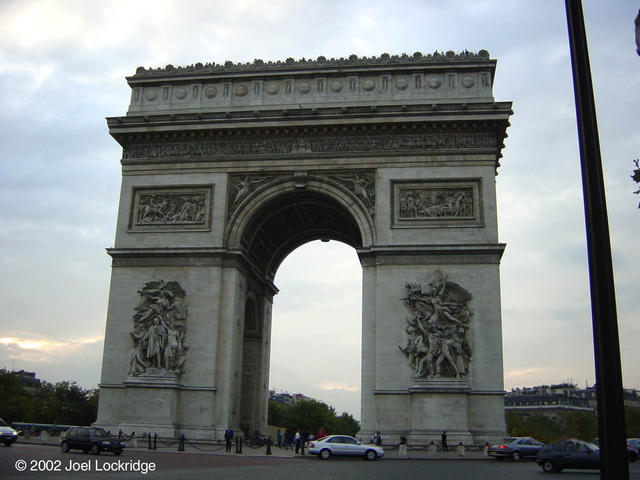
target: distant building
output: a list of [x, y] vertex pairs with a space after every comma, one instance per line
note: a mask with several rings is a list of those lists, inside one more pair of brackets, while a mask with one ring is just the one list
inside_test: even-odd
[[35, 372], [30, 372], [22, 370], [18, 371], [12, 371], [11, 373], [16, 376], [21, 386], [27, 390], [33, 390], [41, 386], [41, 380], [37, 378]]
[[304, 400], [308, 401], [313, 399], [304, 395], [300, 393], [294, 394], [283, 392], [276, 393], [275, 390], [270, 390], [269, 401], [273, 401], [281, 404], [291, 406], [295, 405], [299, 401]]
[[[513, 389], [505, 395], [504, 400], [505, 412], [513, 412], [518, 415], [524, 416], [537, 415], [544, 415], [556, 421], [563, 421], [565, 413], [573, 411], [589, 412], [596, 416], [597, 412], [596, 386], [588, 387], [582, 389], [571, 383], [562, 383], [562, 384], [517, 388]], [[633, 408], [640, 408], [640, 391], [633, 389], [624, 389], [624, 405]]]

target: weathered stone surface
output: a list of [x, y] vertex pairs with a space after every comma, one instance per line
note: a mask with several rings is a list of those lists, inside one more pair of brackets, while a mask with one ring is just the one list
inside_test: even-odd
[[[107, 119], [111, 135], [122, 145], [122, 185], [115, 243], [109, 251], [113, 266], [105, 342], [98, 423], [114, 431], [146, 431], [197, 438], [221, 436], [227, 424], [251, 433], [266, 426], [272, 301], [278, 289], [272, 282], [280, 262], [298, 246], [315, 239], [337, 239], [356, 248], [363, 268], [362, 437], [369, 438], [377, 429], [387, 441], [435, 442], [446, 429], [451, 444], [492, 441], [504, 435], [499, 265], [504, 246], [498, 242], [495, 189], [495, 175], [512, 106], [509, 102], [494, 102], [491, 90], [496, 61], [481, 53], [443, 54], [264, 63], [207, 65], [139, 71], [128, 79], [133, 95], [127, 116]], [[188, 311], [181, 343], [168, 350], [169, 322], [156, 322], [166, 330], [160, 356], [155, 359], [147, 345], [151, 323], [135, 329], [132, 322], [143, 286], [162, 280], [180, 285]], [[165, 304], [152, 301], [145, 310], [152, 319]], [[132, 354], [144, 352], [132, 370]], [[412, 297], [411, 309], [400, 299]]]

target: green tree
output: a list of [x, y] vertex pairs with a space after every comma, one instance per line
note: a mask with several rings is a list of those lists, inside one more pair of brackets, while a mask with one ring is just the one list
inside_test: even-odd
[[340, 416], [333, 418], [333, 424], [331, 428], [332, 433], [340, 434], [344, 434], [348, 435], [355, 436], [360, 429], [360, 423], [354, 419], [352, 415], [344, 412]]
[[354, 435], [359, 431], [360, 427], [359, 423], [351, 415], [346, 412], [339, 416], [337, 416], [334, 408], [316, 400], [298, 401], [294, 406], [285, 405], [273, 401], [269, 401], [268, 424], [286, 428], [288, 432], [293, 433], [298, 429], [312, 435], [322, 426], [328, 434], [341, 434]]
[[591, 412], [575, 411], [573, 412], [567, 412], [564, 418], [567, 436], [577, 438], [588, 441], [591, 441], [598, 436], [598, 428], [596, 416]]
[[6, 422], [23, 422], [68, 425], [88, 425], [94, 422], [97, 415], [98, 389], [84, 389], [75, 382], [64, 381], [54, 384], [43, 382], [37, 387], [26, 389], [20, 384], [18, 376], [5, 370], [0, 370], [0, 415]]
[[630, 438], [640, 438], [640, 408], [625, 407], [625, 417], [627, 437]]
[[2, 369], [0, 372], [0, 418], [2, 418], [7, 422], [18, 422], [26, 418], [33, 408], [33, 403], [31, 398], [19, 382], [18, 377], [12, 373]]

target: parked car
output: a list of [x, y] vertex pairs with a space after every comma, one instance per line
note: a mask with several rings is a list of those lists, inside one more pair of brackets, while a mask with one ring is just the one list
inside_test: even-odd
[[539, 451], [544, 447], [544, 443], [540, 442], [533, 438], [529, 437], [508, 437], [503, 443], [492, 446], [488, 449], [488, 455], [494, 457], [500, 461], [509, 458], [516, 462], [521, 460], [523, 458], [529, 458], [534, 459]]
[[361, 456], [368, 460], [374, 460], [385, 455], [382, 447], [374, 445], [363, 444], [354, 437], [343, 435], [330, 435], [320, 439], [312, 441], [309, 445], [308, 453], [317, 455], [322, 459], [327, 460], [333, 455]]
[[97, 455], [104, 451], [113, 452], [114, 455], [120, 455], [125, 446], [118, 438], [111, 435], [102, 428], [90, 427], [73, 427], [60, 435], [60, 444], [61, 450], [65, 453], [72, 449], [78, 449], [85, 452]]
[[627, 441], [628, 455], [631, 462], [637, 460], [640, 455], [640, 438], [628, 438]]
[[0, 417], [0, 434], [1, 440], [6, 446], [10, 446], [16, 441], [19, 433], [15, 430], [3, 420]]
[[627, 445], [637, 450], [640, 450], [640, 438], [628, 438], [627, 441]]
[[566, 468], [585, 469], [600, 469], [600, 453], [599, 449], [595, 444], [571, 438], [561, 440], [546, 446], [539, 451], [536, 457], [537, 464], [541, 466], [544, 472], [550, 473], [555, 472], [559, 472]]
[[[627, 441], [627, 455], [629, 462], [633, 462], [637, 460], [640, 455], [640, 439], [628, 438]], [[599, 438], [595, 438], [592, 443], [599, 447]]]

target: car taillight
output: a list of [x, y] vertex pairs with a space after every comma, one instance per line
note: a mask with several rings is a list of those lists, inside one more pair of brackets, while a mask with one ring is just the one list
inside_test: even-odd
[[507, 448], [506, 445], [499, 445], [499, 447], [497, 448], [503, 449]]

